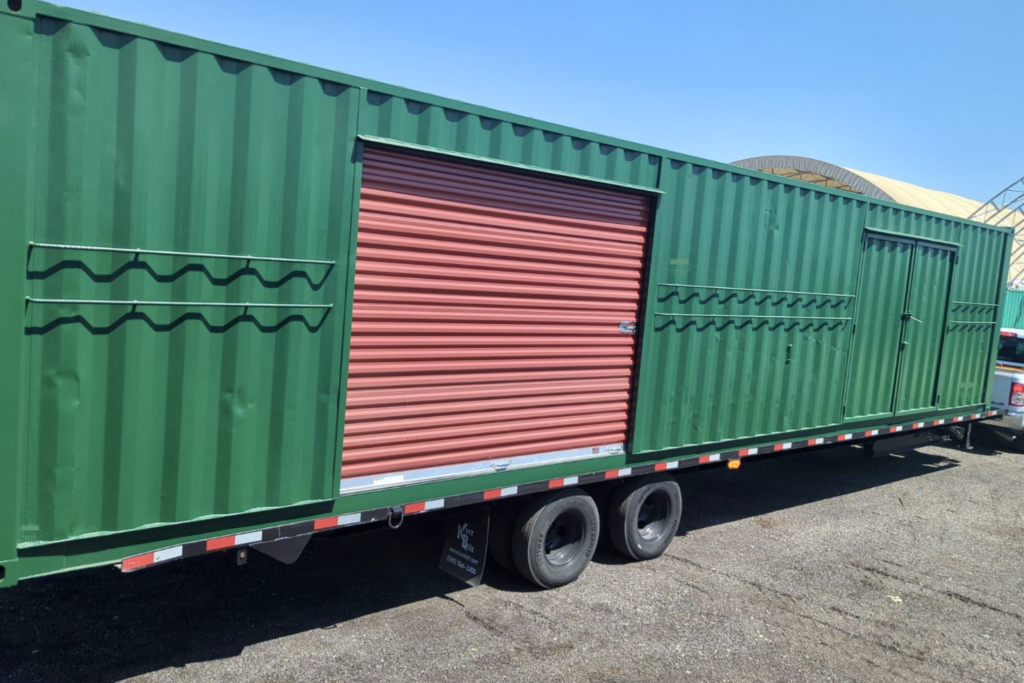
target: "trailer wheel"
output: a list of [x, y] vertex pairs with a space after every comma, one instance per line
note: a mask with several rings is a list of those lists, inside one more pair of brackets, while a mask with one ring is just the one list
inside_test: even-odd
[[516, 567], [523, 577], [543, 588], [553, 588], [565, 585], [577, 579], [589, 563], [596, 549], [600, 526], [600, 517], [596, 504], [588, 495], [578, 489], [570, 488], [556, 491], [536, 497], [527, 504], [519, 515], [513, 534], [512, 555]]
[[682, 496], [678, 483], [669, 476], [660, 474], [625, 482], [615, 491], [611, 501], [607, 521], [610, 540], [617, 551], [629, 558], [636, 560], [648, 560], [662, 555], [676, 535], [682, 512]]

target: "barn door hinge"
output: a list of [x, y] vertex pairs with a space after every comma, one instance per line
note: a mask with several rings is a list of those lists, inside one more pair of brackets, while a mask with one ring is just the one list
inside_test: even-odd
[[635, 334], [636, 330], [636, 321], [622, 321], [619, 326], [620, 333], [627, 334]]

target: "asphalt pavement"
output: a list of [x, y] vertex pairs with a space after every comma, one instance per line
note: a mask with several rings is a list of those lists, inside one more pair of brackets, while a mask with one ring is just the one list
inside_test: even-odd
[[256, 683], [311, 681], [589, 681], [1024, 681], [1024, 455], [1004, 452], [984, 440], [973, 452], [931, 445], [905, 455], [873, 458], [849, 446], [746, 463], [738, 470], [710, 469], [680, 475], [686, 509], [680, 534], [663, 558], [632, 564], [603, 548], [578, 582], [546, 593], [497, 568], [489, 568], [482, 586], [472, 589], [437, 570], [444, 525], [435, 520], [346, 538], [315, 538], [297, 564], [288, 567], [255, 553], [246, 567], [236, 567], [231, 556], [202, 557], [123, 576], [108, 567], [27, 581], [11, 591], [0, 591], [0, 681], [212, 681]]

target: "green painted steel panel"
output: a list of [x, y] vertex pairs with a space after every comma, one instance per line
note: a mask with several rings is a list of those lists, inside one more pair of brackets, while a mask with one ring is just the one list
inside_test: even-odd
[[36, 220], [30, 236], [39, 243], [340, 261], [340, 266], [32, 248], [26, 272], [33, 298], [275, 304], [338, 304], [339, 310], [177, 307], [62, 304], [29, 306], [24, 325], [30, 352], [25, 498], [20, 524], [20, 542], [38, 543], [332, 497], [348, 256], [348, 208], [352, 197], [356, 90], [62, 20], [36, 18]]
[[856, 260], [834, 256], [839, 249], [856, 250], [865, 202], [733, 172], [722, 172], [701, 164], [675, 161], [663, 168], [661, 188], [668, 192], [658, 209], [653, 241], [633, 448], [638, 451], [685, 447], [840, 423], [842, 388], [847, 363], [856, 278]]
[[0, 587], [14, 585], [20, 573], [17, 560], [18, 524], [24, 488], [22, 474], [25, 431], [24, 412], [25, 358], [26, 345], [20, 321], [24, 311], [25, 281], [23, 270], [28, 227], [32, 222], [33, 160], [31, 148], [35, 123], [32, 104], [35, 84], [32, 75], [34, 29], [32, 19], [0, 14], [0, 62], [6, 66], [0, 71], [0, 143], [4, 160], [0, 165], [0, 214], [4, 221], [0, 234], [0, 322], [0, 406]]
[[[104, 563], [177, 541], [250, 529], [269, 523], [383, 506], [654, 460], [662, 450], [705, 452], [722, 443], [755, 445], [774, 435], [824, 434], [842, 424], [842, 400], [850, 359], [861, 244], [866, 227], [960, 244], [939, 382], [940, 410], [985, 405], [1010, 239], [1010, 232], [408, 90], [58, 6], [26, 0], [18, 17], [0, 8], [0, 50], [5, 57], [0, 140], [8, 151], [2, 207], [12, 229], [3, 231], [3, 375], [28, 379], [4, 385], [0, 491], [0, 561], [18, 544], [19, 574], [29, 576]], [[650, 254], [631, 451], [625, 455], [336, 498], [342, 455], [338, 426], [346, 381], [361, 135], [523, 168], [658, 190]], [[261, 309], [236, 309], [24, 304], [26, 293], [38, 298], [336, 305], [322, 324], [311, 310]], [[267, 262], [37, 249], [26, 259], [28, 241], [337, 261], [336, 268]]]
[[896, 406], [898, 415], [933, 408], [937, 405], [939, 373], [950, 302], [951, 285], [956, 251], [930, 245], [926, 242], [918, 242], [915, 249], [905, 316]]
[[1024, 328], [1024, 290], [1008, 290], [1005, 295], [1005, 300], [1002, 321], [1002, 327], [1014, 328], [1019, 329]]
[[845, 419], [849, 421], [874, 417], [892, 415], [896, 378], [898, 367], [908, 281], [914, 246], [911, 241], [868, 234], [864, 238], [857, 306], [857, 325], [846, 393], [846, 406]]

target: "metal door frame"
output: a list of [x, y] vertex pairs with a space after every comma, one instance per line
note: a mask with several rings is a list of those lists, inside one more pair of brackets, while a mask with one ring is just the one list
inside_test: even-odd
[[[854, 338], [849, 351], [843, 394], [841, 423], [856, 422], [870, 419], [924, 412], [937, 409], [938, 403], [938, 388], [944, 363], [946, 345], [945, 333], [941, 341], [935, 381], [935, 405], [930, 408], [916, 409], [901, 412], [897, 410], [903, 362], [903, 344], [906, 334], [907, 314], [911, 299], [914, 273], [919, 245], [923, 243], [932, 248], [947, 250], [953, 253], [953, 267], [950, 271], [944, 320], [944, 329], [948, 324], [955, 274], [961, 245], [952, 242], [890, 231], [867, 226], [862, 233], [860, 258], [858, 264], [853, 333]], [[903, 296], [903, 318], [901, 322], [896, 366], [892, 388], [889, 411], [851, 419], [847, 419], [846, 410], [854, 353], [858, 341], [855, 337], [861, 304], [863, 280], [863, 272], [867, 242], [871, 238], [907, 244], [911, 247], [910, 262], [907, 268], [906, 283]]]
[[[926, 238], [915, 239], [908, 277], [908, 283], [902, 323], [893, 401], [894, 416], [899, 416], [937, 409], [940, 397], [938, 391], [946, 348], [946, 330], [948, 326], [956, 266], [959, 259], [959, 247], [946, 243], [933, 241]], [[932, 249], [951, 252], [952, 261], [947, 278], [946, 302], [942, 324], [943, 333], [940, 342], [932, 390], [933, 404], [922, 408], [899, 410], [904, 355], [908, 325], [912, 314], [909, 310], [914, 292], [914, 278], [919, 248], [923, 244]]]

